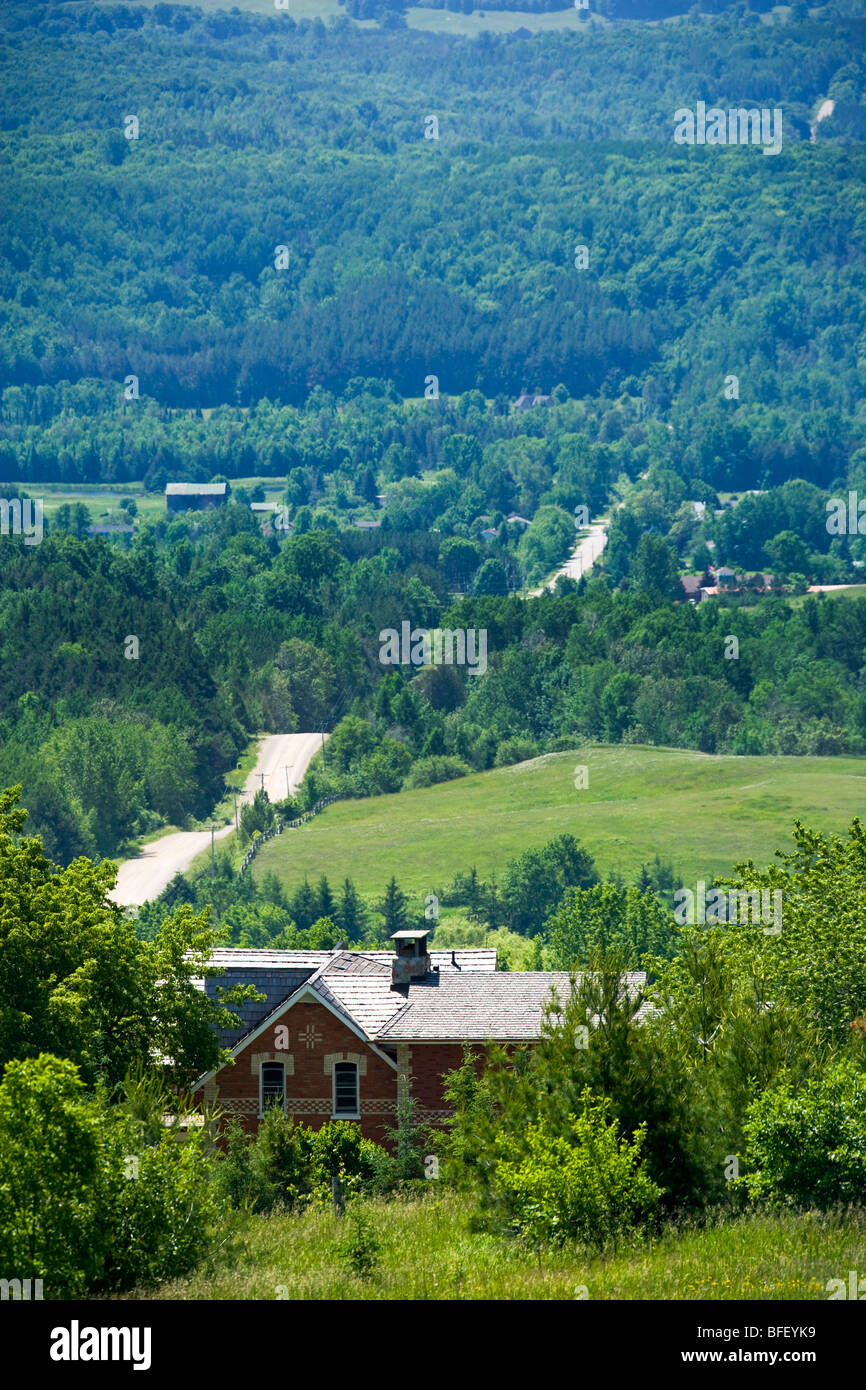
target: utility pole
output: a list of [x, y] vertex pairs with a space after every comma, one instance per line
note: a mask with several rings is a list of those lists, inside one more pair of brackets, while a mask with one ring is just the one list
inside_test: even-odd
[[324, 729], [323, 724], [320, 729], [322, 741], [323, 767], [323, 772], [326, 771], [325, 756], [325, 748]]
[[261, 781], [261, 791], [264, 795], [264, 783], [265, 773], [261, 771], [260, 775]]
[[288, 799], [292, 798], [291, 797], [289, 778], [289, 766], [284, 764], [284, 769], [286, 776], [287, 798]]
[[237, 793], [235, 789], [232, 789], [232, 793], [234, 801], [234, 807], [236, 827], [236, 831], [239, 830], [238, 810], [237, 801]]
[[214, 841], [215, 827], [212, 821], [211, 831], [212, 839], [211, 850], [212, 848], [212, 879], [215, 875], [215, 848]]

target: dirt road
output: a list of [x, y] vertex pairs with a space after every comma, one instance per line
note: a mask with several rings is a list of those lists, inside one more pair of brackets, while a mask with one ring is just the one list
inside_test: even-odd
[[[147, 845], [141, 854], [120, 864], [117, 885], [112, 895], [113, 900], [123, 906], [137, 906], [158, 896], [177, 873], [185, 870], [196, 857], [210, 846], [210, 830], [173, 833]], [[239, 804], [252, 799], [255, 792], [263, 787], [273, 801], [285, 799], [287, 784], [291, 795], [295, 793], [313, 756], [322, 746], [322, 735], [318, 733], [267, 735], [260, 744], [256, 764], [238, 797]], [[232, 823], [217, 829], [214, 838], [220, 840], [231, 834], [235, 827]]]

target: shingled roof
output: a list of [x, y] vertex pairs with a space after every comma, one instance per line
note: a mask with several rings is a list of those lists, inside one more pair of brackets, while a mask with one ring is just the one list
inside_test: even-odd
[[334, 957], [311, 981], [316, 990], [355, 1021], [371, 1039], [375, 1037], [379, 1031], [405, 1003], [404, 997], [392, 987], [391, 958], [372, 959], [365, 954], [346, 951]]
[[[555, 993], [560, 1003], [565, 1004], [570, 997], [570, 975], [565, 972], [503, 972], [490, 976], [432, 973], [405, 986], [406, 1005], [394, 1018], [380, 1029], [376, 1041], [383, 1043], [437, 1041], [470, 1042], [503, 1041], [531, 1041], [540, 1036], [543, 1007]], [[634, 994], [645, 982], [645, 973], [635, 972], [624, 975], [623, 982], [629, 993]]]
[[507, 972], [488, 977], [455, 974], [441, 977], [432, 973], [405, 986], [406, 1002], [400, 1012], [379, 1031], [380, 1041], [447, 1041], [528, 1040], [538, 1036], [543, 1005], [556, 987], [563, 1003], [569, 994], [569, 976], [561, 972]]
[[[234, 1048], [309, 986], [370, 1039], [405, 1003], [405, 994], [393, 990], [391, 966], [395, 956], [392, 951], [304, 950], [221, 948], [213, 950], [208, 964], [220, 970], [220, 975], [194, 980], [195, 985], [216, 1002], [218, 988], [252, 983], [265, 999], [231, 1006], [240, 1019], [237, 1028], [219, 1030], [220, 1045]], [[490, 978], [496, 972], [497, 954], [495, 949], [471, 948], [430, 952], [431, 964], [442, 975], [482, 974]]]
[[[252, 1033], [262, 1029], [309, 989], [370, 1042], [393, 1044], [400, 1042], [447, 1042], [530, 1041], [540, 1037], [543, 1009], [556, 995], [563, 1006], [570, 999], [570, 975], [566, 972], [496, 972], [496, 950], [472, 949], [430, 952], [432, 967], [425, 976], [402, 985], [392, 983], [392, 952], [335, 950], [302, 951], [223, 949], [214, 951], [210, 963], [223, 969], [222, 984], [253, 983], [267, 998], [240, 1006], [240, 1026], [221, 1035], [222, 1044], [238, 1051]], [[646, 975], [633, 971], [623, 976], [623, 985], [633, 997], [645, 985]], [[214, 998], [219, 976], [207, 979], [206, 990]]]
[[[222, 969], [246, 968], [256, 970], [268, 970], [281, 968], [317, 970], [342, 952], [326, 949], [296, 950], [292, 949], [244, 948], [217, 948], [212, 951], [209, 966]], [[430, 950], [431, 965], [441, 970], [450, 969], [491, 972], [497, 968], [497, 952], [495, 948], [458, 948], [454, 950]], [[353, 951], [344, 953], [351, 956], [390, 964], [394, 957], [393, 950]]]

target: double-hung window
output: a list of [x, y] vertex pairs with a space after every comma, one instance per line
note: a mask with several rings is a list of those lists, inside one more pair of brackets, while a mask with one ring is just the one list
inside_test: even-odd
[[353, 1062], [340, 1062], [333, 1065], [333, 1113], [335, 1118], [360, 1118], [358, 1064]]
[[263, 1116], [268, 1106], [276, 1104], [284, 1108], [285, 1100], [285, 1067], [283, 1062], [262, 1064], [261, 1073], [260, 1111]]

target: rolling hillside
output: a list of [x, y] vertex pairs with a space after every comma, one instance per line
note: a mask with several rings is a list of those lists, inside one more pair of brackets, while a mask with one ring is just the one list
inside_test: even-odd
[[[589, 746], [573, 752], [553, 754], [429, 788], [332, 805], [308, 825], [273, 840], [257, 857], [254, 873], [275, 872], [289, 889], [325, 871], [333, 884], [350, 875], [362, 894], [379, 893], [392, 873], [405, 892], [421, 896], [449, 884], [455, 872], [476, 866], [480, 874], [500, 873], [507, 859], [567, 831], [592, 851], [601, 873], [618, 873], [629, 882], [657, 852], [686, 883], [727, 871], [735, 861], [751, 857], [759, 865], [770, 861], [776, 848], [788, 848], [795, 817], [820, 830], [840, 832], [862, 811], [866, 758], [725, 757], [636, 745], [627, 747]], [[588, 767], [588, 788], [575, 790], [575, 766]]]

